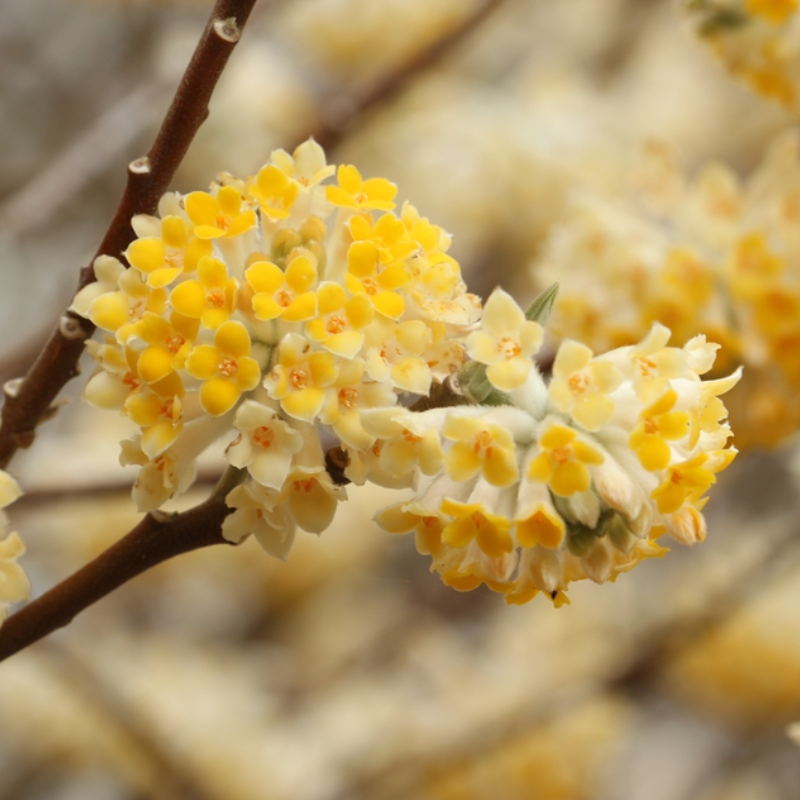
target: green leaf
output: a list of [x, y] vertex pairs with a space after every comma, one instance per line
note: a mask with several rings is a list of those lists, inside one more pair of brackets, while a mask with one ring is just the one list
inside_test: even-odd
[[559, 283], [555, 282], [540, 293], [534, 300], [525, 312], [526, 319], [538, 322], [541, 326], [545, 325], [554, 305], [559, 289]]

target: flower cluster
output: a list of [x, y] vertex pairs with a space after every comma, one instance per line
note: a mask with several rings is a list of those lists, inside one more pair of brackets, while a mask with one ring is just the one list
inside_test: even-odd
[[24, 544], [16, 532], [8, 533], [8, 521], [5, 513], [2, 509], [14, 502], [22, 493], [16, 481], [4, 471], [0, 470], [0, 626], [5, 616], [9, 605], [27, 599], [30, 588], [28, 579], [16, 560], [25, 553]]
[[192, 482], [196, 457], [219, 437], [227, 437], [226, 459], [244, 478], [225, 498], [233, 509], [222, 530], [232, 542], [253, 534], [269, 553], [285, 559], [297, 528], [318, 533], [329, 525], [348, 482], [414, 489], [414, 496], [377, 514], [378, 524], [392, 532], [416, 531], [418, 550], [433, 556], [433, 567], [448, 584], [463, 590], [485, 583], [516, 604], [544, 591], [559, 605], [569, 582], [587, 577], [603, 583], [647, 557], [666, 552], [653, 540], [664, 533], [688, 544], [705, 538], [704, 493], [733, 457], [724, 407], [718, 399], [739, 377], [703, 382], [698, 377], [711, 368], [717, 347], [696, 336], [681, 349], [668, 347], [669, 330], [657, 324], [640, 344], [595, 357], [585, 345], [567, 341], [559, 351], [549, 387], [534, 363], [553, 293], [546, 293], [526, 313], [500, 288], [485, 303], [466, 291], [458, 263], [447, 252], [451, 238], [407, 203], [395, 211], [396, 187], [382, 177], [364, 180], [354, 166], [329, 167], [320, 146], [309, 140], [291, 155], [279, 149], [255, 176], [242, 180], [223, 173], [209, 191], [163, 197], [158, 217], [140, 216], [132, 220], [137, 237], [125, 254], [131, 268], [108, 256], [94, 262], [98, 281], [77, 294], [72, 307], [107, 333], [103, 341], [89, 344], [98, 366], [84, 393], [93, 405], [122, 410], [141, 430], [122, 444], [122, 462], [141, 466], [133, 494], [141, 510], [155, 509]]
[[655, 320], [669, 326], [680, 345], [699, 332], [723, 344], [723, 356], [712, 377], [744, 363], [746, 378], [731, 400], [731, 418], [739, 447], [773, 446], [800, 428], [800, 411], [796, 399], [800, 384], [800, 139], [795, 130], [778, 138], [768, 150], [761, 166], [744, 182], [726, 165], [711, 162], [690, 179], [685, 176], [671, 150], [661, 143], [648, 143], [622, 197], [585, 192], [575, 196], [571, 213], [551, 235], [533, 272], [543, 286], [557, 278], [562, 286], [549, 329], [557, 339], [574, 337], [599, 350], [640, 341]]
[[701, 39], [709, 45], [728, 70], [758, 93], [795, 109], [800, 107], [800, 5], [799, 0], [686, 0], [684, 7]]
[[[345, 490], [333, 482], [326, 467], [323, 441], [338, 441], [355, 462], [370, 459], [377, 440], [360, 422], [363, 409], [394, 406], [401, 394], [427, 395], [432, 384], [457, 371], [465, 360], [462, 334], [480, 318], [480, 300], [466, 291], [457, 262], [447, 254], [451, 238], [407, 204], [394, 214], [396, 186], [382, 178], [364, 180], [354, 166], [330, 167], [320, 146], [309, 140], [291, 155], [279, 149], [256, 175], [244, 181], [224, 173], [208, 192], [164, 195], [157, 216], [138, 216], [132, 221], [137, 237], [124, 254], [131, 267], [104, 255], [93, 264], [98, 280], [78, 293], [71, 307], [107, 333], [103, 341], [90, 343], [89, 351], [99, 366], [85, 388], [85, 399], [94, 406], [122, 410], [142, 431], [123, 444], [122, 462], [141, 466], [133, 494], [141, 510], [155, 509], [193, 482], [196, 457], [215, 440], [233, 430], [226, 453], [229, 464], [248, 471], [251, 480], [237, 487], [227, 500], [237, 511], [226, 521], [225, 535], [234, 540], [253, 532], [268, 551], [283, 557], [292, 543], [295, 525], [318, 533], [327, 527]], [[336, 183], [322, 184], [336, 172]]]

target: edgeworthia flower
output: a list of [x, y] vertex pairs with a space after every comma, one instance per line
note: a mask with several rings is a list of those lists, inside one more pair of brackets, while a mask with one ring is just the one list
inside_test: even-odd
[[737, 381], [701, 383], [699, 376], [713, 363], [716, 347], [699, 338], [683, 348], [667, 347], [668, 329], [657, 325], [638, 346], [597, 355], [579, 342], [566, 343], [557, 355], [549, 388], [534, 362], [555, 289], [526, 312], [500, 288], [482, 305], [465, 287], [458, 264], [448, 253], [450, 236], [407, 203], [395, 210], [396, 187], [385, 178], [364, 178], [354, 166], [328, 166], [320, 146], [309, 140], [292, 154], [277, 150], [254, 177], [242, 179], [223, 173], [208, 191], [162, 197], [158, 216], [135, 217], [136, 238], [126, 253], [131, 269], [104, 255], [95, 262], [98, 282], [79, 292], [72, 307], [107, 333], [88, 349], [98, 365], [84, 395], [94, 406], [122, 410], [141, 430], [123, 445], [122, 462], [140, 467], [133, 494], [141, 510], [156, 509], [193, 483], [198, 455], [222, 438], [227, 459], [243, 481], [226, 496], [232, 511], [223, 524], [223, 536], [236, 543], [252, 534], [270, 555], [286, 559], [298, 528], [319, 534], [329, 526], [350, 482], [413, 489], [415, 496], [378, 514], [377, 522], [391, 532], [415, 531], [418, 550], [433, 557], [433, 567], [448, 584], [463, 590], [485, 583], [516, 604], [544, 591], [559, 605], [573, 579], [609, 580], [644, 558], [665, 553], [654, 540], [664, 532], [686, 543], [704, 538], [704, 493], [733, 456], [719, 396]]

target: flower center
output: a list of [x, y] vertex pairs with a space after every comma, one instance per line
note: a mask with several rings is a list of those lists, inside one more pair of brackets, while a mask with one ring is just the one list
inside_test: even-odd
[[332, 315], [328, 320], [326, 326], [327, 331], [332, 334], [337, 334], [342, 332], [346, 326], [346, 320], [340, 315]]
[[581, 395], [585, 393], [589, 386], [590, 382], [589, 377], [582, 373], [575, 373], [568, 379], [568, 385], [573, 394]]
[[290, 373], [290, 382], [295, 389], [303, 389], [307, 387], [309, 382], [307, 373], [303, 368], [295, 367]]
[[174, 251], [176, 252], [169, 253], [165, 255], [165, 261], [170, 267], [174, 268], [183, 266], [184, 258], [184, 254], [179, 251]]
[[231, 225], [232, 220], [228, 217], [222, 214], [218, 214], [215, 219], [215, 223], [216, 227], [226, 232]]
[[474, 444], [474, 449], [476, 453], [480, 453], [481, 451], [485, 451], [485, 455], [487, 456], [491, 455], [493, 443], [493, 439], [490, 433], [486, 430], [482, 430], [476, 436]]
[[275, 434], [273, 430], [266, 426], [260, 426], [253, 431], [253, 440], [260, 446], [265, 449], [268, 449], [272, 444], [275, 438]]
[[421, 437], [415, 435], [406, 429], [404, 429], [402, 434], [404, 439], [408, 442], [412, 444], [416, 444], [422, 441]]
[[132, 372], [127, 372], [121, 382], [132, 390], [139, 388], [143, 382]]
[[637, 360], [640, 372], [642, 377], [650, 377], [657, 368], [656, 363], [651, 359], [647, 357], [639, 357]]
[[551, 457], [557, 464], [562, 465], [570, 461], [572, 457], [572, 451], [570, 447], [566, 446], [553, 448], [551, 451]]
[[339, 402], [346, 408], [351, 409], [356, 406], [358, 399], [358, 391], [352, 387], [344, 387], [338, 394]]
[[206, 293], [207, 304], [213, 308], [218, 309], [224, 307], [225, 299], [222, 291], [218, 289], [214, 289]]
[[164, 343], [171, 354], [176, 354], [185, 343], [186, 339], [180, 334], [174, 334], [171, 336], [166, 338]]
[[292, 297], [289, 291], [285, 290], [279, 291], [276, 295], [276, 301], [281, 307], [285, 308], [289, 306], [292, 301]]
[[293, 489], [296, 491], [304, 491], [308, 494], [313, 488], [316, 480], [312, 478], [308, 479], [300, 480], [295, 480], [293, 483]]
[[518, 344], [518, 343], [509, 337], [504, 337], [497, 343], [497, 351], [504, 359], [510, 359], [520, 355], [521, 353], [521, 349]]
[[230, 378], [236, 375], [238, 369], [238, 365], [235, 359], [229, 357], [225, 357], [220, 361], [219, 368], [220, 373], [226, 377]]

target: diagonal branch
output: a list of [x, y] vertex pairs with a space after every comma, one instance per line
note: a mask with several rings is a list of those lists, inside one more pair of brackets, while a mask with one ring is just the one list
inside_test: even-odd
[[217, 491], [206, 501], [190, 510], [165, 519], [161, 514], [149, 514], [123, 538], [81, 569], [50, 590], [9, 617], [0, 627], [0, 662], [58, 629], [69, 624], [76, 615], [124, 584], [152, 567], [180, 554], [216, 544], [232, 544], [222, 537], [221, 526], [226, 516], [233, 511], [225, 505], [224, 489]]
[[[199, 128], [209, 113], [208, 104], [214, 88], [257, 0], [217, 0], [210, 17], [152, 147], [147, 155], [131, 163], [128, 168], [128, 182], [120, 204], [97, 253], [120, 257], [134, 237], [130, 219], [136, 214], [153, 212], [161, 195], [165, 192]], [[78, 361], [83, 351], [85, 341], [94, 331], [94, 325], [66, 311], [25, 378], [6, 385], [0, 432], [0, 468], [6, 467], [16, 450], [32, 445], [37, 426], [52, 414], [52, 403], [65, 384], [79, 373]], [[93, 266], [82, 268], [79, 285], [81, 289], [95, 280]]]
[[413, 56], [408, 61], [379, 81], [363, 94], [353, 97], [346, 107], [346, 111], [332, 119], [323, 120], [313, 132], [313, 138], [329, 153], [349, 132], [371, 112], [398, 95], [411, 84], [414, 79], [443, 61], [493, 14], [502, 6], [504, 0], [485, 0], [477, 9], [469, 14], [447, 34], [431, 43]]

